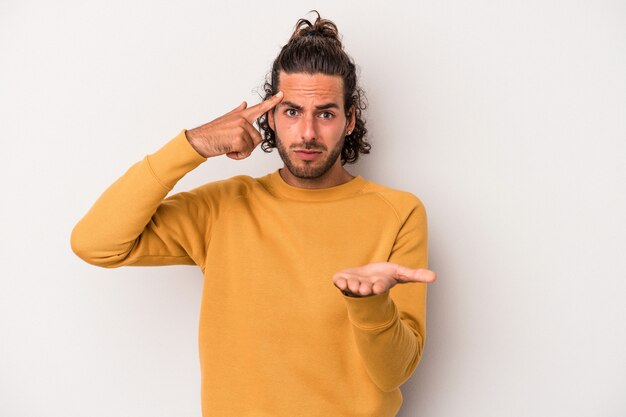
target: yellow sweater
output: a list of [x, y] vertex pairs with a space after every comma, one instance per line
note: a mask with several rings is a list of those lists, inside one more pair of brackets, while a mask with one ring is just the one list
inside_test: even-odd
[[399, 386], [409, 378], [420, 361], [425, 341], [426, 284], [422, 283], [399, 284], [383, 294], [359, 298], [345, 296], [332, 282], [333, 274], [342, 269], [385, 260], [414, 268], [427, 268], [427, 224], [424, 206], [416, 196], [373, 183], [359, 176], [340, 186], [313, 190], [294, 187], [284, 182], [277, 171], [259, 178], [236, 176], [165, 197], [184, 175], [206, 161], [187, 141], [184, 130], [156, 151], [134, 164], [100, 196], [85, 216], [77, 224], [71, 234], [71, 249], [86, 262], [102, 267], [174, 265], [198, 265], [205, 274], [199, 321], [199, 348], [203, 417], [395, 416], [403, 402]]

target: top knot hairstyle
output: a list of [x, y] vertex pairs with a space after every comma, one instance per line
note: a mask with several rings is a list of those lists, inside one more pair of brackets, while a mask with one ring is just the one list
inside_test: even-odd
[[[283, 46], [279, 54], [273, 63], [269, 78], [264, 85], [265, 95], [262, 100], [267, 100], [278, 92], [280, 72], [295, 73], [338, 75], [343, 78], [344, 100], [344, 107], [347, 117], [351, 117], [351, 110], [355, 111], [356, 124], [351, 133], [346, 136], [341, 154], [342, 165], [356, 162], [360, 153], [368, 154], [371, 146], [366, 140], [366, 132], [365, 121], [362, 116], [362, 111], [367, 107], [363, 90], [357, 84], [356, 68], [353, 60], [345, 53], [336, 25], [330, 20], [322, 19], [317, 11], [313, 10], [318, 16], [314, 23], [304, 19], [299, 19], [292, 35], [287, 44]], [[267, 112], [257, 120], [263, 136], [261, 147], [265, 152], [269, 152], [276, 147], [276, 135], [269, 125]]]

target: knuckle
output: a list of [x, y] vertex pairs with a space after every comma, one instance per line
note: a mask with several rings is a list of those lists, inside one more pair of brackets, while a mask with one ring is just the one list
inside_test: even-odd
[[245, 145], [245, 141], [242, 136], [237, 136], [233, 142], [235, 146], [239, 149], [240, 149]]
[[244, 136], [240, 138], [240, 142], [241, 148], [247, 152], [250, 152], [252, 147], [251, 146], [249, 139], [246, 137]]

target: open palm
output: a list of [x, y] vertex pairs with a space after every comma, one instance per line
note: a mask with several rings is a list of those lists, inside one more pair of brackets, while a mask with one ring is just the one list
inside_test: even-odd
[[390, 289], [398, 283], [419, 282], [430, 283], [436, 280], [436, 275], [433, 271], [426, 269], [413, 269], [397, 264], [386, 262], [377, 262], [358, 267], [344, 269], [336, 273], [333, 277], [333, 283], [338, 288], [346, 295], [363, 296], [368, 296], [380, 294]]

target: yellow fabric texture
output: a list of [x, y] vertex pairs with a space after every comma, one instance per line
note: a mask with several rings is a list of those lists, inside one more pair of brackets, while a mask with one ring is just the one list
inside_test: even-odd
[[110, 268], [125, 266], [199, 265], [204, 275], [198, 336], [202, 409], [204, 417], [395, 416], [404, 400], [399, 387], [412, 375], [422, 356], [426, 333], [426, 284], [420, 283], [399, 284], [383, 294], [359, 298], [346, 296], [331, 282], [335, 271], [385, 260], [413, 268], [427, 268], [427, 221], [424, 206], [415, 195], [373, 183], [359, 176], [340, 186], [313, 190], [294, 187], [284, 182], [277, 171], [257, 179], [242, 175], [166, 196], [184, 175], [206, 161], [187, 141], [184, 130], [155, 152], [138, 161], [106, 189], [72, 231], [70, 244], [74, 253], [90, 264]]

